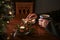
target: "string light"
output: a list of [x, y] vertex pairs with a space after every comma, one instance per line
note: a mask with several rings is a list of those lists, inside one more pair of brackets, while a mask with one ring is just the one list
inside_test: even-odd
[[10, 10], [9, 12], [10, 16], [12, 13]]

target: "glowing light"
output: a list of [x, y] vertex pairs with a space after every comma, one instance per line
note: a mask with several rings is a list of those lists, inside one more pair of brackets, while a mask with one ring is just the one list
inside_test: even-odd
[[32, 22], [35, 22], [35, 19], [33, 19]]
[[20, 29], [25, 29], [25, 27], [23, 26], [21, 26]]
[[21, 19], [25, 22], [23, 23], [27, 23], [27, 20], [23, 19]]
[[10, 14], [12, 14], [11, 10], [9, 13]]
[[9, 21], [6, 22], [9, 23]]

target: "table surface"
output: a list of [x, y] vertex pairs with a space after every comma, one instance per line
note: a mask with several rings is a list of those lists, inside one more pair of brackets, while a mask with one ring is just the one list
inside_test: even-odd
[[34, 25], [33, 27], [35, 30], [33, 33], [28, 35], [22, 36], [18, 35], [20, 36], [16, 36], [13, 38], [14, 37], [10, 37], [10, 40], [58, 40], [60, 39], [55, 36], [47, 32], [44, 28], [40, 28], [39, 26]]
[[[46, 31], [45, 29], [39, 27], [37, 23], [32, 26], [35, 30], [33, 33], [26, 36], [17, 36], [13, 38], [14, 37], [10, 37], [10, 40], [60, 40], [55, 36], [54, 36]], [[15, 17], [14, 19], [10, 21], [10, 22], [7, 26], [7, 32], [8, 36], [11, 32], [13, 32], [14, 27], [16, 27], [16, 24], [20, 24], [20, 19]]]

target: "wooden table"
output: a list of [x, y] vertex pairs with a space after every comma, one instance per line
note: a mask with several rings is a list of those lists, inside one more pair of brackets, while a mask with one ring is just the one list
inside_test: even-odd
[[[33, 33], [26, 36], [16, 36], [14, 39], [11, 35], [10, 37], [10, 40], [60, 40], [58, 38], [49, 33], [44, 29], [39, 27], [38, 24], [35, 24], [32, 26], [35, 30]], [[7, 26], [7, 32], [8, 36], [12, 31], [13, 33], [13, 30], [16, 25], [16, 24], [20, 24], [20, 19], [17, 17], [14, 18], [14, 19], [10, 21], [10, 22]]]
[[14, 39], [11, 35], [10, 40], [59, 40], [59, 38], [58, 38], [55, 36], [54, 36], [46, 31], [44, 28], [40, 28], [39, 26], [35, 25], [33, 27], [35, 30], [33, 33], [28, 35], [22, 36], [18, 35], [20, 36], [15, 36]]

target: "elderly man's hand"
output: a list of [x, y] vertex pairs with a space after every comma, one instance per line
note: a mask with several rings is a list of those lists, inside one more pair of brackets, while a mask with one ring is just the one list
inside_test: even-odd
[[37, 15], [33, 13], [31, 13], [25, 18], [29, 18], [29, 19], [33, 18], [37, 18]]
[[37, 15], [33, 13], [30, 13], [26, 18], [27, 21], [34, 19], [38, 18], [37, 17]]

